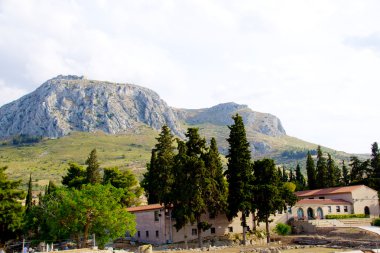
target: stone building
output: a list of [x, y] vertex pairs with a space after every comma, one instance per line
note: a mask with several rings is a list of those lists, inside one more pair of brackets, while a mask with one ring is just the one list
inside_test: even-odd
[[[127, 210], [136, 215], [136, 226], [137, 232], [133, 237], [134, 240], [145, 243], [160, 244], [184, 241], [187, 236], [188, 241], [197, 239], [198, 232], [196, 224], [189, 224], [185, 227], [177, 231], [174, 227], [175, 220], [171, 219], [170, 214], [164, 207], [159, 204], [148, 205], [128, 208]], [[225, 214], [220, 214], [215, 217], [212, 217], [207, 214], [203, 214], [202, 219], [212, 225], [210, 229], [201, 232], [203, 237], [216, 236], [221, 236], [230, 233], [242, 233], [241, 220], [240, 221], [241, 216], [236, 217], [232, 221], [228, 221]], [[248, 225], [252, 227], [252, 218], [250, 215], [247, 219]]]

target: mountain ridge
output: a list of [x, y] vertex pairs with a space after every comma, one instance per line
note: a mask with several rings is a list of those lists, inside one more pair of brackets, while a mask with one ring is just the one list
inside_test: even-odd
[[133, 84], [93, 80], [87, 79], [82, 76], [70, 75], [65, 76], [60, 75], [46, 81], [34, 91], [0, 108], [0, 138], [5, 139], [20, 134], [53, 138], [61, 137], [76, 131], [90, 132], [101, 131], [111, 134], [122, 133], [136, 129], [139, 125], [144, 124], [158, 130], [164, 125], [168, 125], [174, 134], [184, 139], [186, 128], [181, 125], [195, 125], [208, 123], [218, 126], [224, 126], [233, 124], [231, 116], [237, 113], [242, 115], [247, 128], [255, 132], [274, 137], [287, 135], [282, 125], [280, 119], [273, 115], [267, 113], [255, 112], [246, 105], [242, 105], [232, 102], [222, 103], [209, 108], [194, 109], [176, 108], [171, 107], [153, 90]]

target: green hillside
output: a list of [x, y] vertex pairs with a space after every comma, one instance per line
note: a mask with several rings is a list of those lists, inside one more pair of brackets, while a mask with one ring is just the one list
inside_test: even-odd
[[[151, 149], [155, 145], [158, 132], [146, 126], [141, 126], [132, 132], [128, 133], [115, 135], [105, 134], [101, 132], [94, 133], [80, 132], [76, 132], [64, 137], [56, 139], [45, 139], [40, 142], [35, 144], [14, 146], [9, 144], [0, 146], [0, 166], [9, 166], [7, 171], [11, 179], [21, 179], [26, 183], [31, 172], [36, 185], [43, 186], [47, 184], [49, 179], [58, 183], [66, 172], [69, 162], [84, 163], [88, 155], [93, 148], [97, 149], [100, 163], [102, 167], [112, 167], [116, 166], [123, 170], [130, 168], [140, 179], [150, 158]], [[302, 155], [309, 150], [315, 150], [318, 145], [309, 143], [296, 138], [287, 136], [273, 137], [258, 133], [247, 129], [247, 137], [250, 142], [265, 143], [269, 148], [265, 155], [261, 154], [253, 154], [253, 159], [259, 159], [265, 156], [275, 159], [277, 164], [284, 164], [287, 166], [295, 167], [296, 162], [300, 162], [302, 166], [306, 157]], [[198, 125], [181, 125], [185, 129], [188, 127], [199, 127], [201, 133], [209, 141], [211, 137], [216, 137], [220, 151], [225, 154], [228, 152], [228, 145], [226, 139], [229, 133], [228, 126], [220, 126], [207, 123]], [[324, 151], [332, 154], [337, 160], [348, 159], [350, 155], [345, 153], [324, 148]], [[223, 159], [224, 163], [227, 161]]]
[[66, 172], [69, 162], [76, 162], [83, 165], [92, 148], [96, 148], [98, 152], [98, 157], [102, 167], [109, 167], [118, 166], [121, 170], [128, 168], [140, 175], [149, 159], [151, 150], [155, 143], [155, 138], [158, 132], [148, 127], [141, 126], [132, 133], [117, 135], [110, 135], [99, 132], [97, 133], [75, 132], [67, 136], [56, 139], [45, 139], [38, 143], [31, 145], [21, 145], [19, 146], [7, 145], [0, 146], [0, 166], [9, 166], [7, 171], [12, 179], [22, 179], [25, 183], [30, 172], [38, 185], [46, 185], [50, 179], [59, 182], [61, 178]]

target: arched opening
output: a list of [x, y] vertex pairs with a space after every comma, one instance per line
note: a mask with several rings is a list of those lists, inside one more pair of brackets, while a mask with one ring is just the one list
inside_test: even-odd
[[317, 218], [319, 219], [323, 219], [323, 211], [321, 207], [318, 207], [317, 212]]
[[304, 219], [304, 212], [302, 208], [299, 208], [297, 211], [297, 218], [300, 220]]
[[366, 216], [370, 216], [370, 210], [368, 206], [367, 205], [364, 209], [364, 212]]
[[307, 215], [309, 220], [312, 219], [314, 219], [314, 213], [313, 209], [309, 207], [307, 210]]

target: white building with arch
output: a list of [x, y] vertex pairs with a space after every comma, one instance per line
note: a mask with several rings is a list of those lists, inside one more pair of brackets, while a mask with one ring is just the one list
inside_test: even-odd
[[311, 190], [301, 191], [295, 193], [300, 200], [289, 210], [294, 218], [295, 220], [324, 219], [327, 214], [365, 214], [369, 217], [379, 217], [380, 213], [379, 199], [377, 191], [370, 188], [364, 185], [355, 185], [353, 186], [337, 187]]

